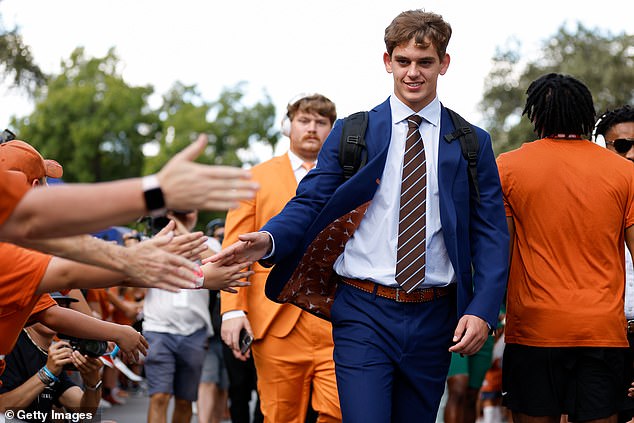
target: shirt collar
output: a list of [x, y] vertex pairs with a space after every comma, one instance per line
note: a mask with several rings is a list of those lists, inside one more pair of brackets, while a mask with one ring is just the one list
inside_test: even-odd
[[[408, 117], [414, 113], [414, 111], [406, 105], [393, 93], [390, 97], [390, 105], [392, 113], [392, 118], [394, 123], [399, 123], [403, 121]], [[429, 123], [435, 126], [439, 126], [441, 110], [440, 102], [437, 95], [425, 108], [416, 113]]]
[[304, 162], [300, 157], [295, 154], [290, 150], [288, 150], [288, 155], [293, 171], [295, 171], [302, 167], [302, 165]]

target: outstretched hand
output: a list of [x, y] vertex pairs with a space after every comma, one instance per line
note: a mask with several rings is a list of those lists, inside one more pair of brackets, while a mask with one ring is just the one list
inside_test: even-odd
[[170, 220], [168, 224], [160, 231], [158, 232], [156, 236], [168, 235], [171, 231], [175, 231], [176, 234], [170, 242], [163, 245], [162, 249], [167, 252], [178, 255], [190, 260], [195, 260], [199, 259], [201, 254], [208, 250], [208, 248], [205, 242], [208, 238], [200, 231], [194, 232], [182, 231], [176, 230], [176, 223], [174, 220]]
[[252, 265], [252, 262], [246, 261], [234, 261], [232, 257], [214, 262], [207, 261], [201, 268], [204, 275], [204, 280], [203, 287], [212, 290], [221, 290], [232, 293], [237, 293], [234, 287], [243, 287], [251, 285], [246, 279], [255, 272], [247, 269]]
[[234, 263], [246, 261], [254, 262], [265, 256], [272, 248], [272, 242], [270, 236], [264, 232], [253, 232], [239, 235], [239, 241], [229, 246], [218, 253], [204, 260], [203, 263], [223, 261], [229, 263]]
[[171, 232], [137, 244], [126, 249], [127, 256], [125, 273], [133, 279], [123, 282], [126, 286], [149, 287], [161, 288], [175, 293], [181, 288], [190, 289], [195, 287], [196, 278], [195, 274], [198, 270], [198, 266], [188, 259], [163, 250], [175, 235]]
[[205, 150], [208, 141], [206, 135], [200, 135], [196, 141], [173, 157], [157, 174], [158, 179], [165, 198], [167, 208], [172, 209], [188, 210], [192, 209], [201, 210], [225, 210], [237, 207], [239, 200], [245, 200], [253, 198], [259, 186], [256, 182], [250, 181], [251, 175], [247, 170], [228, 166], [213, 166], [200, 164], [192, 162]]

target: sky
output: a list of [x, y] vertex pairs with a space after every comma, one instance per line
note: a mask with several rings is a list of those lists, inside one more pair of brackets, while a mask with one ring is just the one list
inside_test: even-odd
[[[574, 29], [578, 21], [591, 28], [609, 29], [613, 33], [634, 32], [631, 1], [561, 0], [410, 1], [402, 0], [325, 0], [308, 2], [300, 0], [206, 0], [92, 0], [1, 0], [0, 11], [5, 27], [18, 26], [36, 61], [46, 73], [58, 72], [62, 61], [78, 46], [83, 46], [89, 56], [102, 57], [112, 46], [121, 60], [123, 78], [131, 85], [152, 85], [156, 91], [151, 101], [155, 107], [174, 81], [197, 85], [206, 100], [215, 100], [223, 88], [246, 81], [247, 101], [255, 102], [267, 92], [275, 105], [280, 123], [289, 100], [301, 93], [322, 93], [336, 103], [339, 117], [370, 108], [386, 99], [392, 92], [392, 78], [385, 72], [382, 56], [385, 49], [383, 38], [385, 28], [400, 11], [420, 8], [440, 14], [454, 29], [447, 51], [452, 59], [447, 74], [439, 78], [438, 92], [440, 100], [474, 123], [481, 123], [482, 117], [477, 108], [496, 49], [519, 39], [523, 60], [538, 58], [541, 45], [563, 25]], [[23, 94], [0, 82], [0, 128], [8, 127], [11, 115], [26, 116], [33, 110], [33, 103]], [[284, 139], [277, 150], [283, 150], [288, 145]]]

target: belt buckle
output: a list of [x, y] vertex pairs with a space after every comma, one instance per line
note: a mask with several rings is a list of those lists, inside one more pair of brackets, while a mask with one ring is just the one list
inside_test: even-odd
[[627, 323], [627, 333], [629, 334], [634, 333], [634, 320], [628, 320]]
[[398, 288], [396, 288], [395, 296], [395, 300], [396, 302], [400, 302], [400, 297], [399, 292], [400, 294], [400, 289]]

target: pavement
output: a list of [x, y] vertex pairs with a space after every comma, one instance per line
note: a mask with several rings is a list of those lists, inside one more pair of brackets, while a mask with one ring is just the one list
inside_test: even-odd
[[[101, 420], [95, 420], [95, 422], [104, 423], [142, 423], [147, 422], [147, 413], [149, 402], [149, 398], [146, 393], [142, 392], [130, 393], [124, 405], [115, 405], [109, 408], [102, 409]], [[443, 411], [445, 398], [443, 397], [440, 410], [437, 417], [437, 423], [443, 423], [442, 412]], [[172, 409], [172, 403], [168, 410], [168, 416], [167, 423], [171, 423]], [[194, 413], [191, 423], [198, 423], [197, 417]], [[222, 422], [225, 423], [231, 423], [230, 419]]]
[[[147, 414], [149, 403], [149, 397], [143, 391], [138, 393], [129, 393], [129, 396], [125, 399], [126, 403], [121, 405], [114, 405], [109, 408], [105, 408], [101, 409], [101, 420], [95, 420], [95, 422], [104, 423], [109, 423], [113, 422], [120, 423], [142, 423], [147, 422]], [[167, 423], [172, 423], [173, 400], [168, 409]], [[195, 413], [192, 417], [191, 423], [199, 423]], [[221, 423], [232, 423], [229, 419]]]

